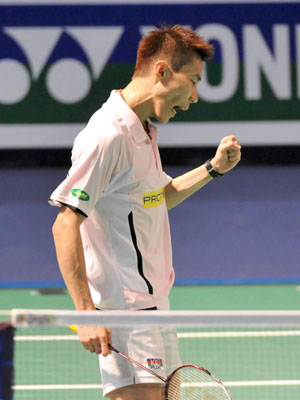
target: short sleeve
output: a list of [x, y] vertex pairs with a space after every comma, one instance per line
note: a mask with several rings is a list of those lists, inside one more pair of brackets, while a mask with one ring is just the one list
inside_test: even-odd
[[89, 140], [89, 135], [82, 134], [79, 139], [75, 141], [72, 153], [72, 165], [65, 180], [61, 183], [51, 195], [48, 203], [59, 206], [63, 203], [69, 205], [78, 209], [88, 216], [95, 206], [98, 201], [104, 194], [112, 179], [115, 174], [128, 167], [128, 153], [126, 156], [126, 146], [124, 146], [124, 139], [121, 134], [104, 135], [99, 139], [95, 139]]

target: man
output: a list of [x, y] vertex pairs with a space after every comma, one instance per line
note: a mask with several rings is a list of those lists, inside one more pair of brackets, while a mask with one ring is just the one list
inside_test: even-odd
[[[76, 138], [72, 154], [72, 166], [67, 177], [51, 196], [50, 203], [61, 207], [53, 227], [53, 231], [59, 265], [64, 279], [77, 310], [114, 310], [169, 309], [168, 295], [174, 281], [167, 209], [173, 208], [215, 178], [221, 176], [237, 165], [241, 156], [241, 147], [234, 135], [223, 138], [213, 158], [205, 164], [173, 180], [163, 172], [156, 142], [157, 131], [151, 122], [150, 117], [166, 124], [179, 110], [187, 110], [191, 104], [198, 101], [197, 83], [201, 80], [203, 62], [212, 55], [213, 48], [192, 31], [178, 26], [156, 29], [142, 40], [139, 46], [135, 71], [131, 82], [121, 91], [113, 91], [107, 102], [92, 117], [87, 126]], [[113, 400], [151, 400], [163, 398], [163, 389], [157, 379], [133, 368], [109, 350], [108, 344], [112, 343], [125, 353], [130, 349], [132, 357], [143, 363], [149, 354], [163, 364], [166, 376], [179, 362], [174, 332], [157, 330], [148, 332], [134, 331], [119, 334], [104, 327], [78, 327], [78, 333], [84, 348], [100, 355], [100, 364], [105, 396]], [[145, 355], [140, 353], [145, 347]], [[136, 355], [134, 348], [139, 348]]]

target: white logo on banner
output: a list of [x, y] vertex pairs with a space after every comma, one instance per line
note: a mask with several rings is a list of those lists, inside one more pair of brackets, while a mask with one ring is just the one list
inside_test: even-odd
[[290, 56], [290, 48], [289, 27], [286, 25], [273, 25], [274, 49], [272, 54], [267, 45], [257, 26], [253, 25], [246, 25], [244, 28], [244, 33], [245, 63], [245, 69], [247, 77], [245, 92], [245, 98], [252, 100], [256, 100], [261, 98], [261, 71], [264, 71], [264, 75], [268, 77], [268, 81], [274, 93], [278, 99], [289, 99], [291, 96], [291, 79]]
[[[40, 74], [58, 42], [63, 32], [68, 33], [81, 47], [85, 53], [90, 63], [93, 75], [91, 75], [88, 69], [83, 63], [76, 59], [72, 58], [63, 58], [57, 61], [50, 67], [46, 79], [46, 84], [50, 95], [59, 102], [66, 103], [74, 103], [79, 101], [86, 97], [92, 85], [92, 79], [97, 79], [100, 75], [119, 39], [123, 31], [123, 27], [114, 27], [68, 28], [64, 30], [61, 28], [47, 28], [40, 27], [36, 28], [5, 28], [4, 32], [12, 38], [20, 47], [28, 59], [32, 79], [37, 80]], [[0, 61], [0, 85], [1, 89], [0, 98], [0, 102], [6, 104], [12, 104], [21, 101], [27, 94], [30, 89], [31, 83], [30, 73], [24, 64], [14, 59], [4, 59]]]
[[[271, 87], [276, 98], [281, 99], [290, 99], [292, 96], [291, 90], [292, 84], [291, 69], [290, 38], [289, 25], [273, 25], [272, 36], [272, 43], [270, 47], [266, 42], [258, 26], [254, 25], [245, 25], [242, 31], [243, 35], [244, 71], [245, 100], [260, 100], [262, 97], [262, 73]], [[240, 62], [237, 38], [232, 30], [228, 26], [221, 24], [207, 24], [199, 26], [196, 31], [199, 35], [203, 36], [206, 41], [216, 41], [220, 47], [222, 64], [221, 69], [221, 81], [217, 84], [211, 84], [208, 79], [206, 62], [203, 66], [203, 74], [200, 86], [198, 86], [199, 98], [206, 102], [224, 102], [230, 100], [235, 94], [241, 79], [240, 74]], [[300, 26], [296, 24], [296, 43], [297, 65], [298, 96], [300, 99]], [[153, 26], [140, 27], [140, 31], [142, 35], [146, 35], [156, 27]]]
[[[246, 100], [261, 100], [262, 96], [262, 75], [264, 76], [271, 88], [276, 99], [290, 99], [292, 96], [291, 56], [290, 43], [290, 29], [288, 25], [278, 24], [274, 24], [272, 31], [272, 43], [270, 46], [266, 41], [258, 26], [254, 25], [244, 25], [242, 31], [243, 68], [244, 80], [243, 85], [245, 89], [244, 96]], [[237, 39], [231, 29], [225, 25], [217, 24], [207, 24], [198, 28], [197, 32], [207, 40], [216, 40], [220, 46], [222, 62], [221, 82], [217, 85], [212, 85], [208, 82], [206, 68], [204, 64], [203, 79], [199, 88], [199, 97], [208, 102], [220, 102], [227, 101], [235, 95], [239, 83], [241, 79], [239, 70], [240, 64]], [[295, 34], [296, 44], [297, 66], [298, 98], [300, 98], [300, 64], [299, 25], [296, 25]]]
[[231, 30], [226, 26], [219, 24], [208, 24], [202, 26], [198, 29], [198, 33], [203, 36], [207, 41], [216, 40], [220, 45], [222, 53], [222, 78], [220, 84], [216, 85], [210, 85], [207, 78], [206, 64], [204, 64], [203, 73], [203, 78], [201, 84], [201, 88], [199, 92], [199, 97], [206, 101], [213, 102], [222, 102], [230, 99], [235, 94], [239, 81], [239, 61], [238, 48], [235, 36]]
[[[65, 56], [54, 62], [48, 69], [46, 79], [46, 86], [50, 96], [59, 102], [69, 104], [78, 102], [86, 97], [90, 91], [94, 80], [98, 79], [124, 31], [124, 27], [118, 26], [110, 27], [69, 27], [63, 28], [40, 27], [4, 28], [3, 32], [16, 42], [27, 58], [29, 66], [13, 58], [0, 58], [0, 104], [14, 104], [24, 99], [30, 90], [32, 80], [37, 80], [61, 38], [62, 33], [69, 35], [81, 48], [89, 62], [89, 66], [75, 58]], [[199, 87], [199, 97], [206, 102], [224, 102], [230, 100], [236, 93], [240, 84], [244, 89], [244, 98], [249, 101], [262, 99], [262, 75], [268, 83], [276, 98], [287, 100], [293, 96], [292, 86], [297, 86], [297, 97], [300, 98], [300, 24], [296, 25], [294, 31], [287, 25], [280, 24], [274, 25], [271, 34], [271, 43], [266, 42], [263, 34], [258, 26], [249, 24], [242, 27], [241, 51], [243, 55], [241, 64], [238, 48], [238, 41], [233, 31], [227, 26], [220, 24], [206, 24], [198, 27], [197, 32], [209, 41], [214, 40], [218, 42], [222, 59], [221, 67], [220, 82], [212, 85], [208, 80], [206, 68], [204, 63], [203, 78]], [[291, 56], [292, 52], [291, 43], [295, 45], [296, 78], [291, 72]], [[149, 33], [155, 26], [139, 26], [141, 36]], [[241, 71], [244, 75], [241, 83]], [[295, 40], [290, 39], [295, 34]]]
[[31, 83], [29, 75], [27, 70], [22, 63], [15, 60], [9, 59], [2, 59], [0, 62], [0, 102], [8, 105], [16, 103], [22, 100], [26, 96], [30, 89]]

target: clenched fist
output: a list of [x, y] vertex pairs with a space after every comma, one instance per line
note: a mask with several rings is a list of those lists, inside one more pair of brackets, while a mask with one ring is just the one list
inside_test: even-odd
[[223, 138], [220, 143], [218, 147], [215, 155], [210, 162], [213, 167], [220, 173], [223, 174], [227, 172], [233, 168], [237, 165], [241, 158], [241, 146], [234, 135], [230, 135]]

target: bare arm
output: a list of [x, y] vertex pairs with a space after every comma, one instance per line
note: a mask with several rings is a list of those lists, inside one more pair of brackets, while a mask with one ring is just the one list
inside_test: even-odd
[[63, 278], [70, 293], [77, 310], [95, 310], [91, 297], [87, 281], [83, 249], [80, 232], [80, 225], [85, 219], [82, 215], [78, 214], [69, 208], [62, 205], [56, 220], [53, 226], [53, 233], [57, 257], [59, 265]]
[[[179, 204], [204, 186], [212, 180], [212, 178], [208, 173], [204, 165], [201, 166], [174, 179], [165, 187], [165, 195], [167, 207], [169, 210]], [[241, 159], [241, 147], [235, 136], [228, 136], [223, 138], [216, 152], [215, 156], [211, 161], [212, 166], [219, 172], [223, 174], [235, 167]]]
[[213, 179], [208, 173], [206, 169], [203, 165], [176, 178], [171, 181], [165, 188], [165, 195], [167, 207], [169, 210], [176, 206], [200, 189]]
[[[86, 218], [67, 207], [62, 206], [52, 229], [55, 243], [57, 257], [60, 269], [64, 280], [73, 300], [76, 310], [96, 310], [92, 300], [88, 284], [84, 255], [80, 231], [80, 226]], [[78, 327], [78, 333], [83, 346], [87, 349], [98, 354], [102, 352], [104, 356], [110, 353], [107, 343], [111, 343], [110, 331], [102, 327], [97, 328], [93, 327]]]

